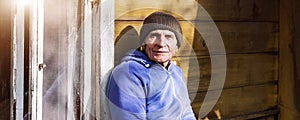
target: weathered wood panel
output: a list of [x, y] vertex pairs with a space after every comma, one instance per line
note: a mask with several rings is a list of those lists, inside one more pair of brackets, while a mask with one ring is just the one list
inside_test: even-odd
[[[226, 52], [226, 53], [230, 54], [235, 53], [245, 53], [268, 52], [274, 52], [278, 51], [278, 38], [279, 30], [278, 24], [274, 23], [267, 23], [261, 22], [263, 23], [251, 22], [216, 22], [216, 24], [219, 30], [222, 37]], [[212, 38], [219, 37], [211, 30], [210, 26], [209, 26], [204, 23], [200, 23], [200, 28], [206, 30], [206, 32], [204, 33], [199, 34], [199, 32], [195, 32], [193, 42], [192, 40], [193, 45], [193, 49], [197, 55], [209, 55], [207, 45], [205, 45], [205, 40], [201, 37], [204, 35], [209, 37]], [[217, 40], [211, 44], [219, 44]], [[209, 51], [213, 53], [215, 51]]]
[[216, 20], [225, 20], [238, 21], [242, 20], [251, 21], [278, 21], [279, 19], [278, 10], [279, 12], [279, 1], [273, 0], [221, 0], [223, 1], [217, 0], [195, 0], [198, 1], [205, 8], [215, 21]]
[[[264, 84], [262, 85], [248, 86], [236, 88], [223, 89], [222, 93], [217, 103], [214, 108], [214, 110], [220, 110], [221, 116], [227, 118], [225, 117], [230, 118], [231, 116], [235, 116], [257, 112], [276, 108], [277, 104], [277, 99], [278, 95], [277, 90], [277, 84]], [[192, 100], [192, 104], [193, 110], [196, 115], [198, 115], [198, 112], [202, 104], [204, 98], [206, 94], [206, 92], [198, 92], [194, 100]], [[212, 111], [208, 116], [211, 118], [216, 118], [216, 116]]]
[[5, 99], [9, 99], [10, 94], [9, 90], [10, 86], [10, 61], [11, 55], [10, 51], [11, 47], [11, 13], [10, 9], [11, 9], [9, 5], [10, 5], [10, 1], [1, 0], [0, 3], [0, 17], [1, 15], [0, 22], [0, 43], [1, 41], [0, 48], [0, 85], [2, 89], [0, 89], [0, 101], [4, 100]]
[[[270, 83], [276, 83], [278, 79], [278, 56], [271, 54], [234, 54], [230, 55], [227, 55], [227, 60], [226, 77], [224, 87], [225, 88], [241, 87], [251, 85], [256, 85]], [[180, 67], [184, 70], [188, 71], [183, 73], [187, 73], [188, 83], [188, 87], [190, 91], [206, 91], [209, 85], [211, 77], [211, 62], [209, 56], [204, 56], [202, 57], [198, 57], [196, 62], [192, 57], [186, 58], [178, 58]], [[223, 70], [216, 70], [216, 75], [220, 74]], [[186, 64], [184, 63], [188, 62], [188, 66], [183, 66], [180, 64]]]
[[[196, 1], [192, 0], [187, 1], [179, 0], [173, 1], [175, 0], [162, 0], [164, 1], [158, 0], [151, 1], [141, 0], [115, 0], [115, 19], [120, 20], [142, 20], [148, 15], [154, 11], [160, 10], [171, 11], [188, 19], [193, 20], [196, 16], [197, 12], [198, 4]], [[179, 16], [176, 17], [179, 18]]]
[[[95, 94], [91, 94], [95, 96], [95, 103], [97, 104], [92, 104], [92, 106], [95, 105], [95, 118], [98, 119], [102, 119], [106, 120], [109, 119], [107, 109], [108, 106], [106, 105], [105, 92], [101, 90], [103, 86], [97, 83], [101, 83], [104, 78], [110, 74], [110, 70], [113, 68], [114, 64], [114, 31], [114, 8], [115, 8], [113, 0], [111, 0], [104, 3], [101, 2], [93, 12], [94, 21], [92, 25], [95, 26], [93, 32], [93, 41], [99, 44], [95, 44], [93, 51], [94, 56], [93, 61], [96, 64], [91, 64], [97, 66], [94, 70], [94, 75], [92, 74], [94, 78], [95, 90]], [[100, 26], [97, 29], [96, 26]]]
[[[142, 20], [150, 13], [157, 10], [162, 10], [171, 11], [177, 14], [177, 18], [187, 20], [204, 20], [209, 18], [199, 9], [198, 10], [198, 5], [201, 5], [209, 14], [214, 20], [243, 21], [278, 21], [279, 15], [278, 16], [279, 6], [279, 2], [272, 0], [221, 0], [223, 1], [217, 0], [198, 0], [194, 1], [194, 0], [183, 1], [165, 0], [163, 1], [159, 0], [155, 1], [135, 0], [115, 0], [116, 6], [115, 8], [116, 12], [115, 18], [119, 20]], [[196, 14], [199, 13], [199, 15]]]
[[9, 120], [10, 116], [10, 99], [9, 98], [7, 99], [2, 99], [0, 102], [0, 109], [1, 107], [0, 112], [1, 112], [0, 116], [0, 120]]
[[[300, 53], [300, 23], [297, 21], [300, 21], [300, 14], [299, 16], [300, 8], [298, 6], [300, 5], [300, 1], [294, 0], [294, 21], [295, 34], [294, 32], [295, 37], [293, 41], [292, 42], [293, 46], [292, 47], [294, 63], [294, 67], [295, 67], [294, 71], [296, 75], [295, 76], [295, 84], [298, 85], [294, 87], [296, 88], [294, 92], [295, 100], [296, 101], [300, 101]], [[300, 114], [300, 102], [297, 102], [296, 105], [296, 106], [298, 110], [298, 114]]]
[[[268, 52], [277, 52], [278, 50], [279, 26], [275, 23], [265, 22], [260, 23], [254, 22], [215, 22], [221, 34], [225, 47], [226, 53], [230, 54], [235, 53], [247, 53]], [[180, 23], [182, 27], [185, 41], [180, 49], [179, 53], [177, 55], [183, 56], [187, 56], [194, 55], [190, 52], [194, 52], [195, 55], [209, 55], [207, 47], [205, 44], [205, 42], [198, 31], [194, 29], [193, 24], [187, 21], [181, 21]], [[121, 37], [120, 34], [122, 30], [129, 26], [133, 27], [138, 33], [142, 24], [142, 21], [115, 21], [115, 40], [117, 37]], [[200, 28], [205, 30], [206, 32], [200, 34], [210, 37], [217, 37], [215, 33], [211, 31], [211, 26], [208, 26], [204, 21], [196, 25], [200, 25]], [[218, 44], [217, 40], [216, 42], [212, 44]], [[131, 35], [137, 35], [136, 33]], [[132, 36], [133, 38], [136, 36]]]
[[300, 102], [299, 104], [300, 96], [299, 98], [300, 92], [299, 84], [300, 82], [300, 63], [299, 65], [300, 55], [299, 57], [300, 49], [299, 38], [300, 29], [298, 21], [300, 20], [299, 12], [300, 12], [299, 6], [300, 4], [299, 0], [281, 0], [280, 3], [280, 49], [279, 54], [280, 52], [279, 75], [280, 73], [279, 80], [279, 99], [280, 103], [278, 105], [281, 112], [279, 118], [286, 120], [293, 120], [300, 119]]

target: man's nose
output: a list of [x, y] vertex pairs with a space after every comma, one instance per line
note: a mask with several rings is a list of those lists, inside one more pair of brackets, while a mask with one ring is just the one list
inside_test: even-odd
[[166, 42], [166, 37], [163, 35], [161, 35], [157, 41], [157, 44], [161, 46], [166, 46], [167, 42], [166, 44], [167, 40]]

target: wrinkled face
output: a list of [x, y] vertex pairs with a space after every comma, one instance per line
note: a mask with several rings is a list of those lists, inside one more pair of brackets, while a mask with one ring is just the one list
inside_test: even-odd
[[172, 31], [166, 30], [155, 30], [151, 32], [150, 32], [146, 38], [145, 39], [145, 51], [150, 60], [157, 62], [161, 64], [165, 67], [169, 64], [169, 61], [178, 49], [177, 44], [177, 40], [175, 35]]

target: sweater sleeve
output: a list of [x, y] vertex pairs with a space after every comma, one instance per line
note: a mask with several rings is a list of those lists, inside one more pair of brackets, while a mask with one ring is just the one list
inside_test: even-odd
[[144, 79], [135, 74], [137, 70], [136, 69], [135, 67], [130, 67], [129, 63], [126, 64], [122, 64], [117, 67], [112, 73], [108, 81], [106, 94], [108, 99], [108, 103], [112, 120], [124, 120], [141, 119], [145, 119], [146, 117], [146, 102], [145, 87], [144, 82], [140, 79]]
[[196, 120], [196, 119], [192, 110], [191, 106], [190, 106], [186, 108], [188, 109], [184, 112], [183, 116], [183, 120]]

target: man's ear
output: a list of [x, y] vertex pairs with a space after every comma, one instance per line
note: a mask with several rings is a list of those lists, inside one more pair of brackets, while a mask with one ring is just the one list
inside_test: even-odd
[[139, 48], [140, 52], [141, 51], [145, 50], [146, 44], [144, 42]]
[[176, 46], [173, 51], [173, 55], [179, 50], [178, 47], [179, 46]]

